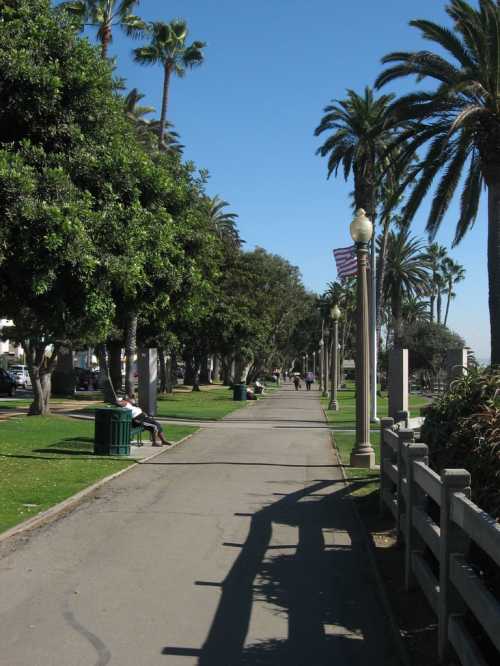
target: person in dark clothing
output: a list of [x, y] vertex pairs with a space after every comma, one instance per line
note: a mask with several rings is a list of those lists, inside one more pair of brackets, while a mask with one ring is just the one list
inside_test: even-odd
[[[163, 429], [160, 423], [151, 416], [145, 413], [135, 402], [134, 395], [132, 394], [116, 402], [121, 407], [132, 412], [132, 426], [141, 426], [150, 433], [151, 441], [153, 446], [168, 446], [172, 444], [171, 442], [167, 441], [163, 433]], [[160, 441], [158, 444], [157, 440], [157, 436]]]
[[300, 381], [300, 377], [299, 375], [295, 375], [293, 379], [294, 387], [295, 385], [295, 390], [298, 391], [301, 385]]

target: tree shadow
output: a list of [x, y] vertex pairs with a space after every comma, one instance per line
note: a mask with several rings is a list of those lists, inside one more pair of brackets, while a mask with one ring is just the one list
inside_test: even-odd
[[[244, 544], [227, 543], [228, 547], [242, 549], [221, 586], [221, 595], [213, 621], [204, 644], [200, 650], [169, 646], [163, 648], [162, 655], [189, 654], [198, 656], [198, 666], [325, 666], [369, 663], [373, 660], [386, 666], [394, 666], [398, 663], [377, 598], [366, 557], [365, 540], [360, 534], [348, 495], [352, 489], [339, 488], [336, 480], [323, 480], [289, 494], [253, 514], [247, 538]], [[254, 602], [264, 605], [287, 618], [288, 639], [271, 640], [245, 645]], [[297, 527], [298, 543], [271, 547], [273, 524]], [[198, 582], [207, 586], [214, 583]]]

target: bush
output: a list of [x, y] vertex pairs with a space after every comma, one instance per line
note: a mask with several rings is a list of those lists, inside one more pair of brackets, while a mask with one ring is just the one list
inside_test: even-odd
[[472, 474], [472, 500], [495, 518], [500, 519], [500, 370], [485, 369], [481, 370], [472, 369], [464, 377], [454, 381], [447, 392], [426, 409], [425, 419], [421, 432], [421, 439], [429, 445], [430, 464], [438, 471], [448, 467], [458, 467], [467, 469]]

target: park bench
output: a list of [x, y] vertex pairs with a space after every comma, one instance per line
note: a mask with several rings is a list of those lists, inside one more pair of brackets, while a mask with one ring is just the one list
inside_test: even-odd
[[131, 426], [130, 437], [130, 443], [132, 443], [136, 437], [137, 441], [136, 445], [138, 446], [142, 446], [143, 445], [142, 438], [142, 434], [145, 430], [145, 428], [141, 425], [137, 425], [139, 426]]

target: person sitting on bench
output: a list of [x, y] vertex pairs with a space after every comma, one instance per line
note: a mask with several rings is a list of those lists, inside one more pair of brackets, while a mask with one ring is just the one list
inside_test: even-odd
[[[160, 423], [151, 416], [147, 414], [138, 406], [136, 404], [133, 394], [122, 399], [118, 399], [117, 404], [121, 407], [130, 411], [132, 415], [132, 425], [135, 427], [141, 426], [150, 433], [152, 444], [154, 446], [170, 446], [172, 443], [166, 440], [163, 433], [163, 429]], [[157, 443], [157, 435], [160, 441], [161, 442]]]

